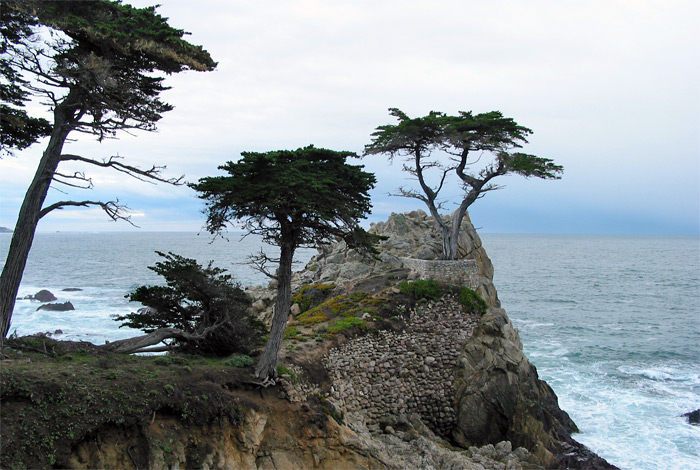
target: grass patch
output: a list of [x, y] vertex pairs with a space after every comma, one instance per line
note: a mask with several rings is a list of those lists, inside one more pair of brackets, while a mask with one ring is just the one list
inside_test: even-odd
[[[367, 292], [355, 292], [348, 294], [344, 294], [333, 297], [310, 309], [298, 315], [294, 322], [289, 328], [296, 326], [309, 326], [327, 322], [339, 318], [343, 318], [350, 319], [358, 317], [367, 312], [373, 315], [377, 313], [377, 306], [381, 305], [386, 300], [373, 298]], [[296, 337], [291, 334], [290, 338]]]
[[366, 325], [366, 321], [356, 317], [350, 317], [346, 318], [343, 318], [335, 322], [327, 327], [327, 332], [330, 334], [335, 334], [354, 328], [364, 329]]
[[288, 326], [285, 330], [284, 335], [284, 339], [298, 339], [301, 334], [301, 332], [294, 326]]

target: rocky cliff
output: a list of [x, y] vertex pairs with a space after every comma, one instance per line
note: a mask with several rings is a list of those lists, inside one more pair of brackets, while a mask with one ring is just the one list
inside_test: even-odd
[[[126, 468], [337, 469], [341, 468], [507, 470], [549, 468], [615, 468], [570, 438], [577, 427], [559, 407], [556, 396], [524, 355], [518, 333], [501, 307], [493, 282], [493, 268], [470, 221], [465, 220], [460, 241], [461, 261], [438, 261], [441, 243], [430, 218], [421, 211], [392, 215], [387, 222], [372, 225], [372, 231], [385, 236], [378, 259], [367, 260], [341, 243], [323, 248], [294, 279], [295, 300], [281, 358], [286, 369], [276, 387], [259, 387], [245, 369], [232, 369], [227, 363], [210, 365], [160, 358], [128, 358], [113, 366], [114, 360], [100, 357], [89, 363], [59, 359], [49, 364], [26, 363], [26, 355], [13, 359], [2, 369], [3, 465], [12, 468], [28, 464], [74, 468]], [[428, 277], [442, 281], [440, 295], [430, 300], [413, 299], [396, 286], [401, 282]], [[262, 320], [268, 319], [274, 292], [269, 286], [252, 289], [254, 308]], [[462, 286], [478, 291], [489, 306], [486, 314], [464, 305]], [[49, 443], [38, 453], [27, 449], [28, 440]], [[91, 382], [87, 372], [105, 377], [98, 385]]]
[[[385, 328], [377, 334], [349, 338], [328, 351], [322, 358], [330, 382], [327, 397], [348, 416], [348, 425], [357, 431], [381, 431], [384, 427], [413, 416], [439, 438], [464, 448], [506, 441], [530, 451], [534, 462], [547, 468], [613, 468], [572, 439], [570, 434], [577, 431], [576, 425], [558, 405], [557, 397], [549, 386], [538, 378], [537, 371], [524, 354], [519, 336], [500, 304], [493, 282], [493, 267], [469, 218], [464, 219], [459, 245], [460, 262], [438, 261], [441, 250], [440, 237], [430, 218], [422, 210], [404, 214], [392, 214], [388, 221], [372, 225], [371, 231], [384, 236], [378, 259], [367, 260], [341, 243], [323, 248], [294, 279], [297, 291], [304, 285], [324, 284], [336, 286], [334, 293], [369, 291], [380, 297], [399, 281], [422, 278], [428, 270], [433, 278], [453, 285], [456, 280], [479, 293], [490, 307], [487, 314], [482, 317], [464, 313], [450, 296], [410, 308], [400, 328]], [[300, 376], [309, 364], [292, 351], [285, 359], [299, 365]], [[263, 319], [268, 316], [259, 301]]]

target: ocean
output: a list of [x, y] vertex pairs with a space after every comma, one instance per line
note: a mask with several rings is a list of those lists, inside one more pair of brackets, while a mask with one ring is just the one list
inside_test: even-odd
[[[526, 354], [558, 395], [560, 406], [569, 413], [582, 432], [573, 437], [624, 470], [700, 469], [700, 428], [687, 424], [681, 414], [700, 408], [700, 241], [699, 237], [527, 235], [482, 234], [483, 243], [495, 267], [495, 283], [503, 306], [520, 332]], [[89, 341], [98, 344], [135, 335], [141, 332], [119, 327], [112, 317], [140, 308], [124, 297], [139, 285], [160, 283], [160, 279], [146, 267], [159, 260], [154, 250], [169, 251], [229, 270], [243, 286], [268, 283], [268, 279], [245, 263], [248, 256], [264, 247], [258, 238], [235, 235], [213, 241], [208, 234], [127, 232], [123, 233], [37, 233], [19, 293], [20, 298], [47, 288], [63, 302], [71, 301], [77, 310], [66, 312], [35, 311], [38, 304], [29, 300], [18, 300], [10, 329], [20, 335], [61, 330], [56, 338]], [[4, 263], [11, 234], [0, 234], [0, 263]], [[297, 252], [299, 270], [316, 250], [306, 248]], [[66, 292], [66, 287], [82, 290]]]

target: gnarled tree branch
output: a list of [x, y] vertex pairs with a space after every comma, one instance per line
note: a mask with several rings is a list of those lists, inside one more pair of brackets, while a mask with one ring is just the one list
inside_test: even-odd
[[42, 209], [39, 215], [40, 219], [50, 212], [57, 209], [61, 209], [65, 207], [80, 207], [97, 206], [101, 207], [106, 214], [114, 221], [121, 220], [125, 221], [135, 227], [137, 227], [131, 220], [131, 216], [127, 214], [129, 209], [127, 206], [119, 204], [118, 198], [116, 201], [110, 201], [106, 202], [98, 201], [60, 201], [50, 205]]
[[154, 184], [153, 181], [161, 182], [178, 186], [183, 184], [184, 175], [177, 178], [165, 178], [161, 176], [162, 170], [166, 169], [166, 166], [161, 166], [153, 165], [149, 170], [144, 170], [134, 166], [121, 163], [120, 160], [124, 157], [116, 156], [112, 156], [101, 161], [95, 160], [77, 155], [65, 154], [61, 156], [61, 161], [78, 161], [105, 168], [111, 168], [115, 170], [128, 175], [138, 180]]

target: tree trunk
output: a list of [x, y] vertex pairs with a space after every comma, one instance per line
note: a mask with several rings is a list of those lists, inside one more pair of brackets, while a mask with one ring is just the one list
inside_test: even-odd
[[294, 243], [285, 240], [284, 235], [280, 248], [280, 257], [279, 268], [277, 274], [277, 296], [271, 330], [264, 350], [257, 362], [255, 369], [256, 376], [261, 379], [274, 378], [277, 374], [276, 368], [278, 357], [284, 334], [291, 305], [291, 286], [292, 264], [295, 247]]
[[9, 330], [16, 298], [31, 247], [42, 208], [45, 199], [54, 174], [60, 161], [63, 146], [70, 130], [61, 116], [61, 109], [57, 108], [55, 112], [56, 119], [53, 131], [46, 149], [43, 154], [33, 180], [28, 189], [20, 209], [4, 267], [0, 279], [0, 347]]
[[[202, 334], [188, 334], [179, 329], [173, 328], [160, 328], [148, 334], [107, 343], [99, 347], [112, 352], [127, 354], [142, 352], [148, 352], [144, 349], [160, 343], [167, 339], [178, 339], [191, 341], [205, 338], [209, 331], [209, 328]], [[147, 351], [152, 352], [166, 350], [171, 348], [152, 348]]]
[[455, 234], [454, 226], [450, 227], [443, 225], [441, 227], [443, 244], [442, 247], [442, 260], [457, 260], [457, 242], [459, 234], [458, 230]]
[[[443, 228], [443, 239], [444, 243], [443, 248], [443, 259], [450, 260], [457, 260], [459, 255], [459, 248], [458, 243], [461, 229], [461, 225], [469, 207], [478, 197], [481, 191], [481, 187], [480, 186], [469, 191], [456, 211], [452, 213], [451, 221], [451, 225], [449, 228], [449, 235], [445, 236], [445, 231]], [[445, 249], [445, 244], [449, 245], [446, 251]]]

